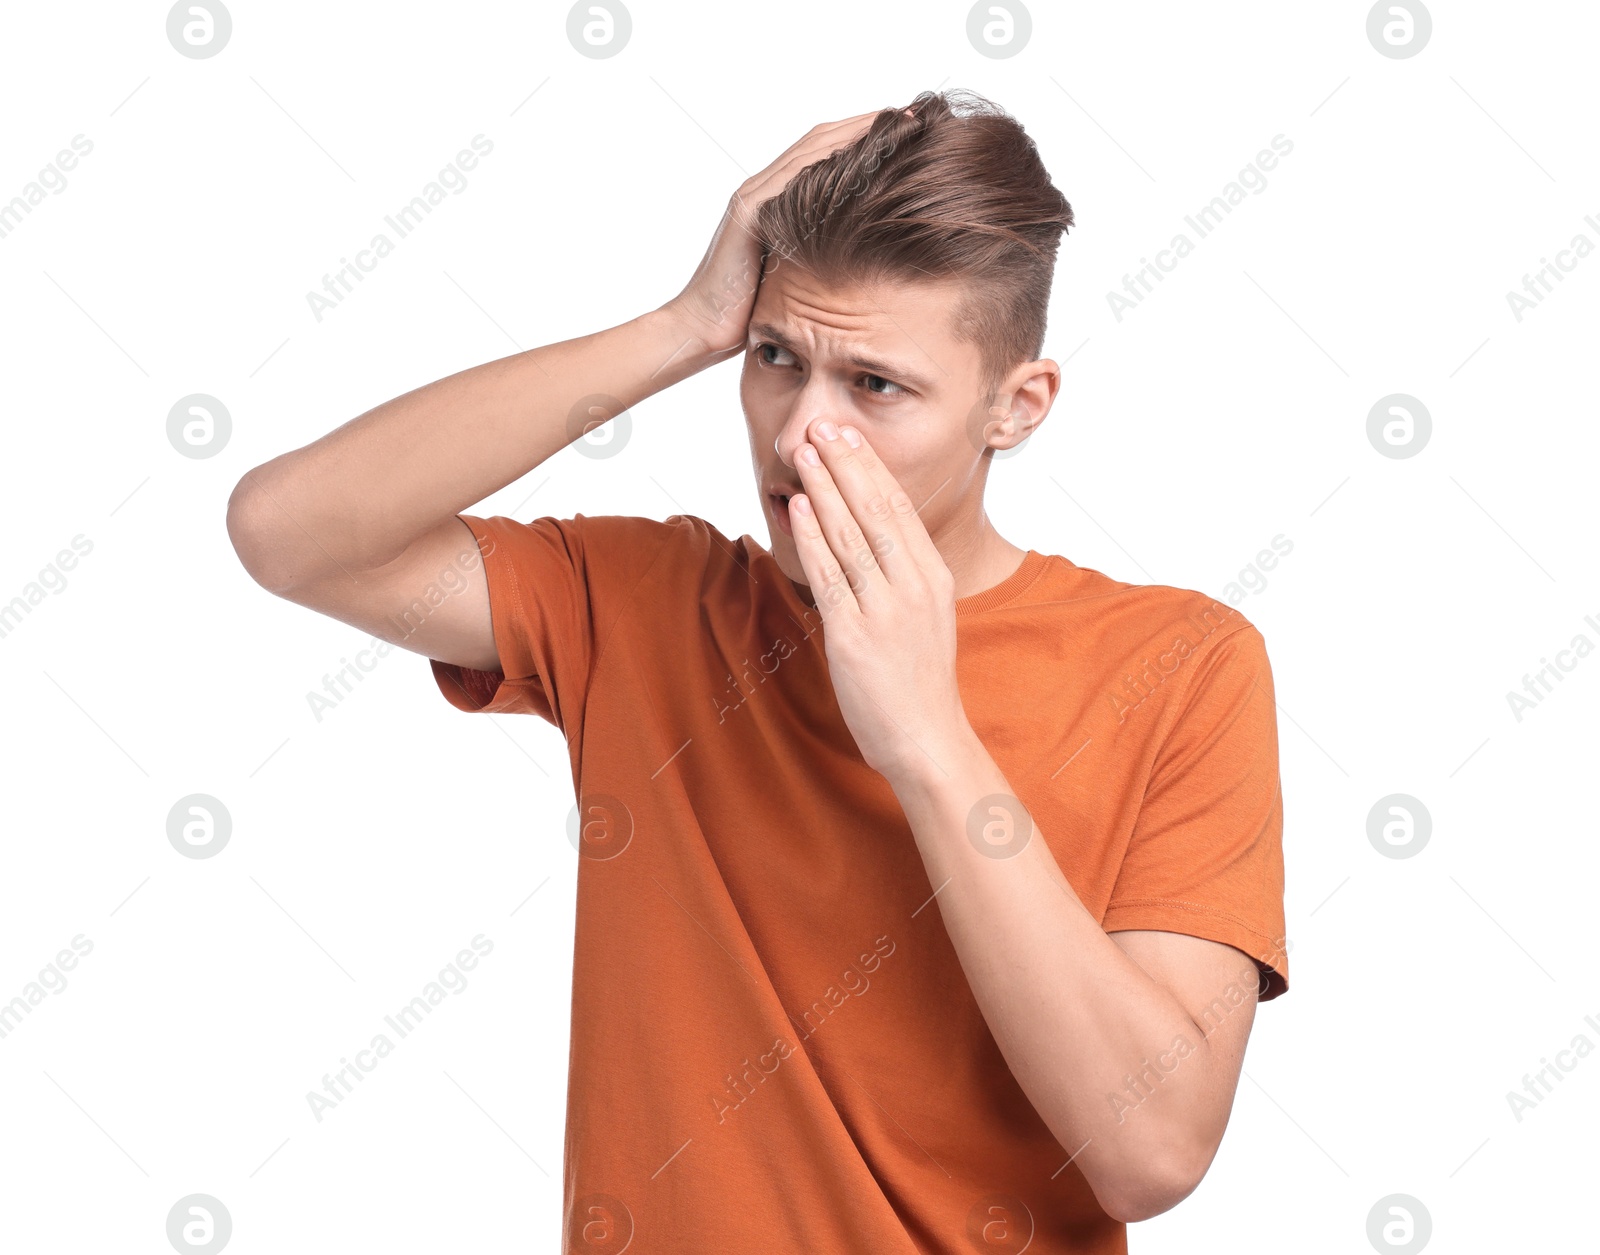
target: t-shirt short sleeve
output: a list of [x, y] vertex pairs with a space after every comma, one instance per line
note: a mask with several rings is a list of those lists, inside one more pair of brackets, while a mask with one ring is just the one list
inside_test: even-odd
[[1102, 923], [1104, 930], [1148, 929], [1186, 933], [1231, 945], [1253, 957], [1263, 978], [1258, 999], [1265, 1002], [1286, 992], [1288, 971], [1283, 899], [1282, 809], [1274, 687], [1264, 640], [1254, 625], [1244, 624], [1198, 654], [1175, 718], [1155, 758], [1140, 811]]
[[498, 514], [488, 519], [460, 514], [477, 540], [490, 593], [490, 616], [501, 669], [483, 672], [432, 658], [429, 662], [441, 693], [457, 710], [492, 714], [535, 714], [574, 738], [579, 731], [592, 673], [620, 616], [626, 614], [632, 592], [668, 540], [680, 532], [673, 522], [610, 514], [543, 517], [527, 524]]
[[502, 669], [488, 672], [430, 658], [433, 675], [443, 696], [461, 711], [537, 715], [568, 732], [585, 699], [595, 648], [595, 624], [589, 585], [586, 518], [541, 517], [526, 524], [501, 515], [485, 518], [464, 514], [459, 516], [477, 538], [488, 586], [492, 628]]

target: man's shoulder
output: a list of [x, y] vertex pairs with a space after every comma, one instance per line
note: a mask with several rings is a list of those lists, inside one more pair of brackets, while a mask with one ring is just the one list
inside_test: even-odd
[[1057, 571], [1053, 582], [1057, 596], [1071, 603], [1079, 619], [1103, 631], [1107, 639], [1128, 644], [1150, 642], [1169, 644], [1181, 637], [1192, 647], [1216, 643], [1239, 632], [1260, 633], [1251, 621], [1231, 605], [1209, 593], [1184, 586], [1122, 580], [1093, 568], [1081, 566], [1056, 555], [1049, 555]]
[[507, 516], [477, 515], [489, 532], [525, 543], [537, 538], [560, 544], [576, 557], [618, 558], [625, 555], [652, 554], [667, 548], [692, 548], [708, 544], [721, 535], [708, 522], [695, 516], [677, 514], [661, 520], [644, 515], [574, 513], [570, 515], [543, 515], [524, 523]]
[[731, 538], [704, 517], [681, 512], [661, 519], [637, 515], [575, 513], [571, 518], [560, 520], [559, 525], [582, 549], [584, 567], [590, 580], [622, 581], [631, 589], [645, 581], [660, 594], [683, 592], [698, 595], [708, 584], [735, 578], [750, 578], [753, 564], [771, 559], [766, 550], [746, 534]]
[[564, 522], [583, 533], [601, 540], [652, 541], [682, 545], [704, 544], [727, 539], [711, 522], [699, 516], [683, 513], [672, 514], [663, 519], [640, 515], [610, 514], [589, 514], [577, 512]]
[[711, 545], [706, 523], [691, 516], [674, 515], [663, 521], [641, 515], [574, 513], [570, 515], [545, 514], [524, 522], [505, 515], [463, 515], [479, 541], [491, 578], [497, 571], [502, 580], [544, 591], [556, 586], [585, 587], [592, 598], [608, 599], [616, 593], [629, 591], [653, 571], [681, 571], [683, 559]]
[[663, 520], [641, 515], [609, 514], [592, 514], [577, 512], [562, 522], [585, 537], [601, 541], [666, 542], [672, 540], [681, 541], [698, 526], [710, 526], [694, 516], [675, 514]]

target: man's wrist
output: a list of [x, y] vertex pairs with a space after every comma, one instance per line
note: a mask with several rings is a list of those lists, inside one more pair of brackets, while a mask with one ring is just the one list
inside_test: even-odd
[[657, 348], [659, 360], [654, 365], [662, 388], [668, 386], [735, 355], [740, 349], [713, 351], [706, 340], [706, 328], [672, 302], [668, 303], [642, 316], [638, 321], [649, 330], [650, 342]]
[[935, 797], [955, 786], [961, 788], [963, 783], [993, 770], [994, 764], [986, 748], [968, 723], [963, 719], [959, 725], [951, 727], [947, 734], [918, 743], [918, 751], [905, 762], [885, 775], [895, 793], [904, 801], [913, 796], [925, 799]]

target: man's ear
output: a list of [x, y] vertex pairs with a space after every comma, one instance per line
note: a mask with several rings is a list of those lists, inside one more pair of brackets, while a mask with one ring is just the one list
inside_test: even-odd
[[1060, 385], [1060, 368], [1052, 359], [1039, 359], [1019, 366], [1006, 378], [984, 418], [980, 443], [1001, 451], [1013, 449], [1033, 434], [1048, 414]]

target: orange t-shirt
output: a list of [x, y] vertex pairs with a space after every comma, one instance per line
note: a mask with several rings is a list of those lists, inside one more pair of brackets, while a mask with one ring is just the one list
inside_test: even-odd
[[[529, 522], [462, 515], [483, 553], [502, 675], [431, 661], [442, 694], [461, 710], [539, 714], [566, 733], [581, 826], [564, 1173], [564, 1252], [772, 1252], [970, 1255], [972, 1250], [1125, 1253], [1127, 1226], [1107, 1216], [1015, 1080], [983, 1018], [944, 926], [913, 834], [887, 781], [864, 762], [837, 706], [822, 645], [822, 620], [808, 596], [749, 535], [732, 541], [703, 519], [580, 515]], [[1286, 991], [1281, 805], [1272, 678], [1262, 636], [1241, 614], [1195, 591], [1124, 583], [1033, 549], [998, 586], [958, 601], [958, 680], [967, 719], [1034, 819], [1070, 884], [1104, 928], [1178, 931], [1233, 945], [1257, 961], [1263, 1001]]]

